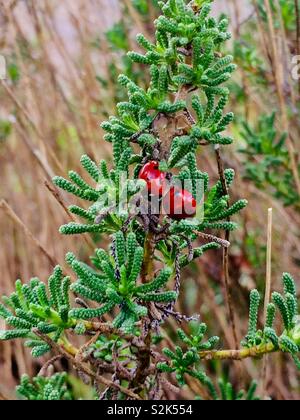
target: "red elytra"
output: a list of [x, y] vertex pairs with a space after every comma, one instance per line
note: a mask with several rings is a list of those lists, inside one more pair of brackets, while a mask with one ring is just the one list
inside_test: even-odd
[[185, 190], [178, 187], [172, 187], [169, 193], [164, 197], [163, 202], [164, 211], [169, 215], [169, 217], [175, 220], [182, 220], [188, 218], [194, 217], [196, 215], [197, 207], [197, 203], [191, 193]]
[[148, 189], [149, 193], [153, 195], [157, 195], [161, 196], [163, 192], [164, 186], [165, 188], [167, 174], [159, 170], [159, 162], [155, 161], [150, 161], [143, 167], [139, 175], [139, 179], [144, 180], [147, 184]]

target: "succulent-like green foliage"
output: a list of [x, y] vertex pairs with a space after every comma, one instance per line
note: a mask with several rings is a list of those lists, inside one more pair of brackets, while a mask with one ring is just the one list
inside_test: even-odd
[[134, 233], [129, 233], [126, 239], [123, 233], [119, 232], [114, 237], [113, 245], [111, 251], [111, 256], [101, 249], [96, 251], [96, 255], [93, 260], [99, 271], [94, 271], [84, 264], [77, 261], [74, 255], [70, 254], [67, 255], [67, 261], [78, 277], [78, 281], [72, 285], [71, 290], [82, 298], [102, 304], [98, 309], [73, 309], [70, 313], [71, 317], [78, 320], [87, 320], [102, 317], [106, 312], [110, 312], [115, 307], [119, 307], [120, 311], [113, 323], [116, 328], [121, 328], [128, 332], [134, 332], [136, 323], [141, 318], [147, 316], [147, 302], [163, 303], [167, 304], [176, 300], [178, 294], [173, 291], [167, 291], [165, 287], [173, 274], [173, 270], [169, 268], [163, 268], [151, 282], [146, 284], [140, 284], [140, 277], [144, 256], [144, 249], [139, 246]]
[[[286, 273], [283, 276], [284, 293], [282, 294], [275, 292], [272, 295], [272, 302], [268, 306], [266, 323], [262, 331], [257, 328], [261, 297], [256, 289], [251, 293], [250, 302], [249, 331], [245, 341], [242, 343], [246, 347], [252, 347], [256, 346], [261, 347], [270, 344], [274, 345], [274, 349], [280, 349], [281, 351], [291, 353], [297, 365], [299, 365], [297, 355], [300, 350], [300, 343], [299, 334], [300, 328], [297, 295], [295, 282], [290, 274]], [[275, 331], [274, 324], [277, 311], [281, 317], [283, 326], [279, 334]]]
[[[122, 348], [124, 344], [124, 340], [122, 340], [118, 337], [106, 338], [108, 337], [102, 336], [101, 336], [94, 346], [93, 356], [97, 359], [100, 359], [110, 364], [113, 360], [113, 351], [115, 352]], [[123, 349], [124, 357], [125, 359], [129, 351], [126, 348], [124, 351]], [[118, 360], [121, 361], [121, 355], [119, 354]]]
[[64, 277], [60, 267], [56, 267], [52, 275], [48, 281], [48, 290], [43, 282], [38, 279], [32, 279], [30, 283], [22, 285], [20, 281], [16, 281], [16, 291], [9, 297], [3, 297], [4, 305], [0, 303], [0, 315], [12, 329], [0, 332], [0, 340], [9, 340], [19, 338], [24, 338], [28, 340], [25, 343], [26, 347], [31, 348], [33, 357], [40, 357], [50, 351], [50, 347], [33, 332], [36, 330], [43, 334], [48, 335], [57, 342], [65, 330], [74, 327], [74, 321], [69, 318], [70, 303], [69, 296], [69, 291], [71, 282], [69, 277]]
[[[194, 152], [201, 140], [217, 144], [230, 144], [233, 139], [221, 135], [233, 119], [233, 113], [222, 114], [228, 101], [229, 91], [220, 86], [228, 80], [235, 69], [232, 56], [219, 57], [216, 53], [220, 48], [220, 44], [231, 37], [227, 31], [228, 23], [225, 19], [219, 22], [208, 16], [210, 12], [210, 5], [205, 1], [199, 14], [194, 12], [190, 6], [183, 1], [174, 2], [169, 0], [163, 7], [164, 16], [160, 16], [156, 22], [156, 43], [151, 43], [141, 33], [137, 37], [137, 41], [146, 51], [145, 55], [130, 51], [129, 56], [134, 62], [151, 65], [151, 87], [146, 91], [139, 87], [124, 75], [120, 77], [120, 83], [129, 89], [129, 101], [119, 104], [119, 118], [113, 118], [108, 122], [104, 123], [103, 127], [108, 133], [107, 139], [120, 147], [126, 147], [126, 143], [135, 135], [138, 137], [149, 131], [151, 135], [151, 125], [156, 116], [155, 112], [170, 113], [175, 113], [186, 108], [188, 104], [182, 100], [173, 102], [169, 100], [170, 95], [185, 86], [198, 87], [204, 91], [207, 101], [203, 103], [199, 96], [194, 97], [192, 110], [197, 118], [191, 128], [188, 135], [174, 139], [174, 143], [169, 161], [171, 167], [180, 161], [187, 151]], [[192, 55], [192, 64], [188, 60], [186, 55]], [[218, 95], [220, 99], [216, 101]]]
[[248, 341], [250, 345], [250, 342], [252, 346], [257, 344], [256, 343], [257, 324], [258, 322], [258, 313], [260, 304], [260, 300], [261, 300], [259, 292], [255, 290], [251, 292], [250, 299], [250, 307], [249, 322]]
[[69, 211], [84, 220], [86, 224], [78, 224], [73, 222], [67, 225], [61, 227], [60, 232], [67, 235], [75, 235], [85, 233], [114, 233], [120, 230], [128, 214], [126, 210], [118, 212], [121, 201], [127, 202], [144, 187], [144, 182], [133, 182], [123, 177], [127, 174], [132, 152], [130, 148], [126, 148], [115, 158], [118, 163], [116, 170], [109, 171], [105, 161], [101, 161], [99, 165], [92, 161], [88, 156], [84, 155], [81, 160], [81, 164], [90, 176], [94, 185], [92, 186], [86, 183], [79, 174], [73, 171], [69, 172], [70, 181], [60, 177], [55, 177], [53, 181], [55, 185], [72, 194], [82, 199], [95, 203], [86, 210], [78, 206], [70, 206]]
[[215, 348], [219, 341], [219, 337], [212, 337], [207, 341], [202, 341], [207, 330], [207, 326], [205, 324], [201, 324], [195, 334], [196, 335], [187, 336], [181, 329], [177, 332], [179, 338], [187, 347], [186, 351], [177, 345], [174, 352], [167, 348], [163, 350], [164, 354], [170, 361], [159, 363], [158, 369], [166, 373], [175, 373], [178, 382], [180, 386], [184, 386], [186, 383], [186, 374], [200, 381], [208, 390], [211, 396], [216, 401], [218, 398], [217, 392], [213, 383], [203, 370], [201, 366], [199, 352], [206, 350], [211, 350]]
[[213, 337], [208, 340], [209, 341], [203, 342], [203, 340], [205, 335], [207, 331], [207, 327], [205, 324], [201, 324], [198, 328], [198, 329], [195, 333], [195, 334], [189, 336], [185, 334], [183, 330], [179, 329], [178, 332], [178, 336], [183, 343], [188, 346], [196, 350], [197, 351], [201, 351], [210, 350], [214, 349], [219, 342], [219, 337]]
[[242, 137], [245, 141], [246, 147], [240, 151], [246, 155], [245, 166], [245, 177], [255, 183], [260, 189], [264, 189], [271, 192], [274, 196], [282, 201], [287, 206], [299, 204], [299, 197], [294, 184], [293, 174], [291, 170], [288, 149], [286, 143], [286, 133], [278, 133], [275, 127], [275, 120], [276, 116], [275, 112], [270, 115], [265, 115], [261, 116], [256, 127], [251, 127], [246, 121], [243, 125]]
[[[87, 224], [76, 224], [72, 223], [61, 228], [61, 233], [67, 234], [94, 233], [114, 233], [120, 230], [129, 216], [128, 207], [120, 214], [118, 207], [124, 196], [124, 191], [128, 191], [127, 200], [139, 193], [144, 184], [133, 185], [131, 181], [119, 182], [121, 174], [133, 172], [136, 179], [144, 161], [149, 159], [163, 147], [162, 142], [156, 129], [156, 122], [163, 115], [174, 118], [180, 112], [187, 120], [188, 124], [184, 134], [174, 135], [170, 148], [161, 163], [163, 170], [171, 173], [174, 167], [180, 168], [179, 174], [173, 176], [174, 181], [189, 182], [191, 191], [198, 202], [199, 207], [203, 207], [204, 218], [196, 228], [200, 232], [208, 230], [234, 230], [237, 225], [228, 219], [242, 210], [248, 203], [243, 199], [229, 205], [229, 198], [221, 181], [210, 187], [208, 174], [198, 168], [196, 156], [201, 144], [231, 144], [232, 138], [222, 134], [233, 119], [233, 114], [225, 110], [229, 97], [229, 90], [223, 86], [235, 69], [232, 56], [221, 53], [221, 45], [230, 38], [227, 19], [217, 20], [209, 16], [211, 8], [210, 1], [196, 2], [195, 7], [183, 0], [175, 1], [171, 0], [162, 5], [163, 15], [156, 20], [156, 37], [154, 42], [149, 42], [142, 33], [137, 36], [137, 42], [145, 50], [145, 54], [130, 52], [128, 55], [132, 61], [150, 66], [151, 85], [145, 89], [135, 83], [131, 78], [124, 74], [119, 77], [119, 82], [128, 92], [128, 100], [118, 104], [118, 117], [112, 117], [101, 125], [107, 133], [104, 139], [112, 144], [115, 168], [109, 171], [105, 163], [97, 165], [86, 156], [82, 157], [82, 165], [94, 181], [94, 185], [90, 186], [78, 174], [71, 171], [69, 175], [71, 182], [59, 177], [53, 179], [56, 185], [83, 199], [95, 202], [88, 210], [72, 205], [69, 211], [86, 220]], [[170, 223], [170, 235], [164, 242], [158, 244], [159, 251], [170, 249], [170, 242], [180, 243], [182, 250], [197, 238], [194, 232], [196, 223], [180, 222], [166, 219], [162, 224]], [[202, 94], [192, 95], [191, 101], [176, 98], [176, 93], [199, 88]], [[234, 181], [234, 171], [228, 168], [225, 173], [228, 190]], [[164, 254], [165, 259], [174, 263], [177, 257], [172, 251]], [[144, 226], [137, 231], [136, 221], [133, 221], [135, 233], [141, 238], [145, 230]], [[141, 153], [134, 154], [131, 143], [137, 143], [141, 149]], [[194, 250], [194, 258], [198, 258], [207, 248]], [[111, 207], [108, 200], [116, 196], [116, 203]], [[181, 257], [182, 267], [191, 260]], [[203, 186], [201, 194], [196, 190], [199, 183]], [[187, 241], [183, 241], [182, 234], [186, 235]], [[213, 243], [208, 249], [219, 246]]]
[[260, 398], [256, 396], [255, 395], [257, 388], [257, 383], [254, 381], [251, 383], [247, 392], [243, 390], [236, 392], [232, 384], [221, 378], [218, 382], [219, 389], [220, 391], [220, 395], [219, 400], [228, 401], [241, 401], [239, 400], [253, 401], [260, 400]]
[[178, 346], [172, 351], [168, 349], [164, 349], [164, 355], [168, 358], [168, 362], [162, 362], [157, 366], [161, 371], [169, 374], [174, 373], [180, 386], [186, 385], [186, 376], [196, 378], [207, 390], [211, 399], [216, 400], [255, 400], [259, 399], [255, 394], [257, 387], [256, 382], [251, 383], [247, 392], [243, 391], [236, 393], [231, 383], [221, 379], [218, 382], [218, 388], [204, 371], [201, 362], [200, 352], [213, 350], [219, 342], [219, 337], [213, 337], [208, 340], [203, 342], [204, 335], [207, 331], [207, 325], [201, 324], [195, 334], [188, 336], [181, 328], [178, 332], [179, 339], [183, 342], [186, 347], [184, 350]]
[[21, 381], [20, 385], [16, 389], [18, 395], [23, 399], [30, 401], [53, 401], [70, 400], [72, 399], [71, 394], [68, 390], [67, 383], [67, 376], [64, 372], [60, 374], [56, 374], [51, 377], [46, 377], [40, 376], [36, 377], [31, 380], [27, 375], [23, 375]]
[[[236, 176], [233, 169], [221, 169], [219, 150], [234, 141], [226, 132], [235, 115], [227, 110], [230, 92], [224, 84], [230, 79], [235, 67], [232, 56], [224, 54], [223, 43], [230, 38], [227, 18], [216, 19], [210, 16], [211, 0], [168, 0], [160, 4], [164, 14], [155, 21], [155, 39], [150, 41], [140, 33], [136, 40], [144, 52], [129, 52], [127, 58], [133, 63], [149, 66], [149, 86], [142, 86], [130, 71], [119, 76], [119, 85], [128, 92], [126, 99], [117, 105], [117, 113], [102, 124], [106, 141], [111, 144], [113, 156], [111, 169], [104, 160], [98, 164], [85, 155], [81, 159], [82, 166], [89, 178], [89, 182], [77, 172], [69, 171], [69, 179], [55, 177], [53, 181], [56, 186], [88, 203], [87, 208], [75, 204], [70, 207], [70, 212], [83, 220], [82, 224], [73, 222], [60, 228], [60, 232], [65, 235], [92, 233], [96, 242], [103, 233], [111, 238], [111, 244], [107, 249], [97, 248], [92, 259], [93, 267], [81, 261], [72, 253], [67, 254], [66, 261], [77, 277], [71, 286], [70, 278], [64, 276], [61, 268], [57, 267], [46, 285], [38, 279], [33, 279], [28, 286], [17, 281], [15, 293], [5, 298], [0, 306], [0, 315], [11, 329], [0, 333], [0, 339], [26, 338], [26, 347], [31, 348], [33, 356], [40, 357], [50, 350], [51, 342], [55, 350], [61, 346], [73, 361], [80, 372], [80, 362], [91, 365], [93, 381], [99, 373], [111, 374], [112, 384], [101, 394], [100, 398], [125, 398], [126, 389], [143, 397], [150, 394], [151, 383], [155, 382], [159, 373], [175, 374], [180, 387], [185, 385], [187, 376], [195, 379], [206, 388], [212, 399], [254, 399], [256, 384], [251, 385], [248, 393], [235, 393], [229, 383], [221, 382], [216, 386], [204, 370], [202, 360], [208, 352], [212, 358], [220, 338], [203, 339], [208, 327], [202, 323], [196, 332], [189, 335], [180, 329], [177, 334], [183, 345], [172, 350], [164, 349], [165, 360], [153, 348], [153, 330], [156, 334], [165, 320], [171, 316], [182, 322], [186, 317], [176, 312], [175, 305], [181, 289], [180, 278], [181, 270], [208, 251], [230, 244], [213, 235], [213, 231], [233, 231], [238, 226], [230, 219], [247, 206], [246, 200], [230, 201], [230, 190]], [[278, 350], [291, 353], [299, 366], [297, 355], [300, 344], [300, 330], [295, 285], [291, 276], [284, 274], [284, 295], [274, 293], [264, 329], [258, 330], [260, 296], [256, 290], [251, 293], [249, 331], [243, 346], [250, 348]], [[149, 196], [145, 182], [138, 179], [144, 164], [153, 160], [159, 161], [159, 167], [171, 182], [181, 182], [197, 201], [198, 210], [202, 209], [203, 217], [177, 221], [170, 214], [164, 215], [149, 209]], [[30, 383], [28, 377], [24, 378], [18, 392], [28, 399], [67, 399], [64, 375], [48, 379], [39, 378]], [[212, 184], [207, 173], [198, 164], [198, 152], [204, 144], [214, 150], [219, 164], [220, 180]], [[119, 49], [126, 48], [126, 40], [122, 39], [122, 28], [116, 27], [106, 36]], [[72, 347], [70, 336], [93, 334], [90, 342], [80, 350]], [[279, 336], [273, 327], [277, 311], [281, 314], [284, 326]], [[146, 10], [149, 5], [142, 0], [137, 0], [136, 8]], [[74, 305], [69, 296], [70, 289], [77, 298]], [[200, 233], [209, 243], [199, 244]], [[129, 201], [136, 203], [136, 208], [127, 205]], [[199, 182], [203, 188], [199, 195]], [[159, 208], [163, 207], [159, 196]]]

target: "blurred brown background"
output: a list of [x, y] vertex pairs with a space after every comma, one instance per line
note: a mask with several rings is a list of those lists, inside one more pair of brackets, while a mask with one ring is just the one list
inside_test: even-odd
[[[1, 0], [0, 5], [0, 53], [6, 57], [9, 68], [9, 77], [0, 88], [0, 199], [2, 199], [0, 211], [0, 295], [12, 292], [16, 278], [26, 281], [35, 276], [46, 279], [55, 264], [64, 264], [65, 253], [72, 250], [82, 259], [87, 258], [94, 245], [90, 239], [61, 237], [58, 231], [59, 226], [71, 220], [65, 208], [75, 200], [62, 193], [58, 196], [51, 183], [52, 175], [66, 175], [69, 169], [81, 171], [79, 165], [80, 156], [85, 153], [98, 160], [104, 157], [110, 160], [110, 145], [102, 141], [100, 122], [115, 111], [115, 103], [123, 94], [116, 85], [117, 74], [124, 70], [123, 53], [105, 33], [116, 23], [121, 21], [126, 34], [125, 47], [136, 48], [134, 36], [138, 31], [153, 36], [153, 20], [158, 12], [150, 1], [146, 2], [148, 7], [146, 15], [141, 14], [129, 0], [14, 0]], [[299, 272], [300, 241], [299, 236], [299, 210], [292, 208], [286, 208], [269, 193], [242, 179], [243, 167], [241, 154], [236, 153], [242, 143], [236, 126], [231, 133], [237, 137], [237, 143], [225, 153], [226, 165], [236, 169], [238, 175], [234, 196], [248, 198], [250, 205], [241, 218], [241, 229], [235, 234], [231, 257], [231, 272], [237, 313], [241, 315], [239, 329], [240, 339], [246, 332], [247, 326], [242, 319], [246, 316], [248, 293], [251, 288], [264, 278], [267, 208], [273, 206], [275, 215], [273, 261], [273, 288], [278, 287], [282, 271], [289, 271], [300, 279]], [[221, 255], [212, 254], [199, 262], [198, 273], [187, 273], [187, 293], [191, 301], [183, 303], [188, 311], [200, 311], [211, 325], [217, 317], [221, 336], [230, 343], [232, 339], [226, 329], [226, 317], [216, 288], [221, 278]], [[264, 35], [264, 28], [254, 27], [252, 34], [257, 42], [258, 55], [263, 62], [270, 87], [268, 92], [253, 85], [245, 69], [241, 68], [235, 77], [238, 85], [248, 93], [246, 103], [233, 96], [232, 107], [238, 113], [255, 122], [260, 114], [278, 106], [273, 77], [276, 72], [265, 49], [260, 37]], [[22, 373], [35, 374], [39, 366], [37, 361], [33, 362], [21, 342], [0, 344], [0, 391], [13, 396], [13, 389]], [[214, 10], [216, 14], [223, 11], [231, 16], [234, 39], [243, 37], [243, 27], [256, 14], [251, 1], [216, 0]], [[297, 395], [297, 378], [293, 366], [282, 364], [282, 358], [275, 357], [274, 379], [278, 385], [273, 391], [279, 399]], [[217, 177], [215, 165], [209, 151], [205, 151], [199, 158], [203, 169]], [[250, 377], [258, 377], [260, 368], [249, 362], [247, 369]], [[284, 387], [285, 369], [289, 369], [291, 392]], [[198, 299], [191, 297], [192, 283], [197, 285]], [[294, 136], [298, 139], [298, 126], [292, 128]], [[137, 75], [144, 84], [146, 76]], [[297, 84], [292, 86], [296, 93]], [[279, 54], [285, 54], [282, 47]], [[0, 329], [4, 327], [0, 319]], [[289, 43], [289, 34], [285, 35]]]

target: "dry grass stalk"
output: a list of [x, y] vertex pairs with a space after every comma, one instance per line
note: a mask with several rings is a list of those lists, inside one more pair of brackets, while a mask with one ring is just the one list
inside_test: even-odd
[[271, 7], [270, 0], [264, 0], [264, 4], [266, 9], [270, 39], [271, 46], [272, 52], [275, 76], [275, 80], [281, 116], [282, 128], [288, 135], [287, 142], [290, 157], [291, 169], [292, 170], [296, 186], [299, 195], [300, 197], [300, 178], [298, 168], [298, 164], [296, 156], [296, 150], [290, 135], [290, 131], [289, 120], [287, 111], [285, 95], [284, 90], [284, 69], [281, 57], [279, 57], [278, 49], [276, 39], [276, 34], [273, 19], [273, 15]]
[[[272, 279], [272, 241], [273, 219], [273, 210], [271, 207], [268, 211], [267, 236], [267, 252], [266, 275], [265, 299], [264, 304], [264, 326], [267, 321], [267, 312], [271, 297]], [[263, 360], [262, 379], [262, 395], [267, 398], [267, 392], [269, 365], [268, 361], [270, 356], [266, 355]]]
[[21, 228], [24, 233], [36, 246], [46, 257], [49, 261], [49, 262], [53, 267], [57, 265], [57, 263], [54, 257], [49, 254], [49, 253], [41, 243], [36, 239], [32, 233], [22, 221], [8, 204], [4, 199], [0, 203], [0, 208], [5, 212], [8, 217], [12, 219], [14, 223], [15, 223]]
[[[69, 28], [75, 37], [69, 42], [76, 45], [76, 56], [57, 25], [57, 1], [43, 0], [39, 2], [25, 2], [24, 9], [34, 11], [31, 15], [20, 15], [21, 2], [4, 2], [6, 27], [5, 48], [16, 57], [16, 62], [22, 76], [18, 84], [10, 84], [6, 86], [11, 92], [3, 96], [0, 107], [5, 117], [16, 116], [18, 121], [13, 127], [13, 132], [8, 141], [0, 146], [0, 174], [3, 179], [0, 196], [6, 198], [16, 213], [22, 215], [22, 220], [40, 244], [46, 244], [49, 255], [54, 258], [63, 257], [67, 250], [79, 251], [85, 257], [90, 246], [95, 247], [89, 237], [80, 242], [66, 237], [63, 242], [57, 232], [60, 225], [71, 220], [67, 208], [67, 198], [53, 199], [44, 186], [44, 179], [50, 180], [54, 173], [65, 174], [70, 167], [80, 172], [79, 158], [84, 150], [99, 159], [110, 155], [110, 146], [103, 142], [99, 144], [102, 133], [99, 129], [100, 115], [113, 112], [116, 89], [110, 78], [106, 89], [95, 81], [97, 74], [107, 78], [112, 57], [111, 52], [102, 33], [98, 34], [89, 22], [89, 13], [93, 4], [100, 10], [113, 10], [112, 2], [103, 0], [64, 2]], [[15, 279], [21, 277], [28, 280], [34, 274], [47, 279], [52, 264], [47, 256], [40, 258], [32, 258], [36, 253], [36, 244], [26, 238], [18, 226], [3, 216], [0, 220], [0, 229], [2, 240], [0, 263], [3, 276], [0, 280], [0, 291], [10, 293]], [[243, 220], [250, 232], [254, 230], [255, 215], [263, 213], [266, 205], [274, 207], [280, 216], [281, 223], [274, 223], [274, 238], [273, 249], [274, 255], [281, 254], [284, 247], [280, 240], [286, 225], [289, 225], [292, 245], [296, 250], [300, 249], [298, 234], [299, 218], [295, 212], [284, 208], [265, 193], [239, 179], [237, 189], [246, 193], [251, 203], [249, 210], [250, 218]], [[224, 337], [230, 349], [236, 346], [232, 331], [228, 326], [223, 305], [217, 305], [215, 297], [220, 284], [221, 274], [211, 260], [202, 260], [197, 263], [200, 273], [197, 277], [197, 302], [210, 309], [221, 327], [220, 335]], [[17, 365], [19, 373], [28, 372], [34, 374], [35, 370], [20, 342], [13, 348], [9, 342], [0, 345], [0, 367], [7, 390], [12, 390], [17, 380], [12, 374], [12, 364]], [[263, 54], [271, 64], [273, 73], [281, 72], [269, 47], [270, 43], [263, 23], [259, 19], [258, 24]], [[274, 365], [275, 379], [274, 396], [280, 398], [287, 398], [280, 356]], [[238, 310], [247, 307], [247, 291], [240, 286], [239, 281], [244, 274], [243, 267], [239, 273], [230, 272], [234, 294], [238, 290], [242, 302], [237, 304]], [[247, 105], [254, 116], [263, 112], [269, 112], [269, 106], [254, 92], [250, 91]], [[132, 32], [149, 32], [153, 31], [130, 9], [131, 16], [125, 18], [136, 22]], [[213, 170], [214, 166], [213, 157], [209, 150], [199, 157], [206, 162], [212, 177], [219, 176]], [[241, 165], [234, 151], [225, 163], [240, 171]], [[247, 362], [248, 377], [242, 378], [248, 381], [249, 377], [258, 377], [257, 368]], [[97, 51], [91, 50], [90, 45], [99, 34], [102, 46]], [[242, 242], [243, 232], [235, 234], [231, 242]], [[255, 220], [255, 226], [262, 230], [265, 224], [263, 220]], [[96, 29], [104, 27], [103, 19], [98, 15]], [[167, 326], [175, 337], [177, 327], [175, 323]], [[291, 267], [283, 267], [293, 272], [292, 256], [289, 257]], [[236, 329], [244, 333], [236, 319]], [[287, 124], [292, 136], [295, 128]], [[115, 21], [113, 16], [105, 16], [106, 20]], [[258, 273], [254, 270], [250, 275], [254, 279]], [[24, 45], [28, 51], [28, 56], [24, 57]], [[200, 392], [199, 387], [193, 383], [196, 392]], [[63, 210], [57, 212], [57, 202]], [[3, 393], [11, 394], [4, 388]], [[119, 10], [124, 10], [122, 2]], [[284, 109], [286, 99], [283, 95]], [[300, 52], [300, 36], [298, 39]], [[277, 35], [282, 36], [282, 30]]]

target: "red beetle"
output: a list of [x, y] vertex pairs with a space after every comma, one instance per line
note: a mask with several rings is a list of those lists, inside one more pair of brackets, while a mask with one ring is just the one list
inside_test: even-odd
[[163, 204], [164, 210], [169, 217], [175, 220], [181, 220], [193, 217], [196, 215], [197, 207], [197, 203], [192, 194], [185, 190], [175, 186], [171, 188], [169, 193], [165, 196], [163, 200]]
[[159, 170], [159, 162], [155, 161], [150, 161], [143, 167], [139, 175], [139, 179], [143, 180], [147, 183], [148, 191], [153, 195], [157, 195], [161, 196], [163, 192], [163, 190], [166, 184], [166, 180], [167, 174]]

